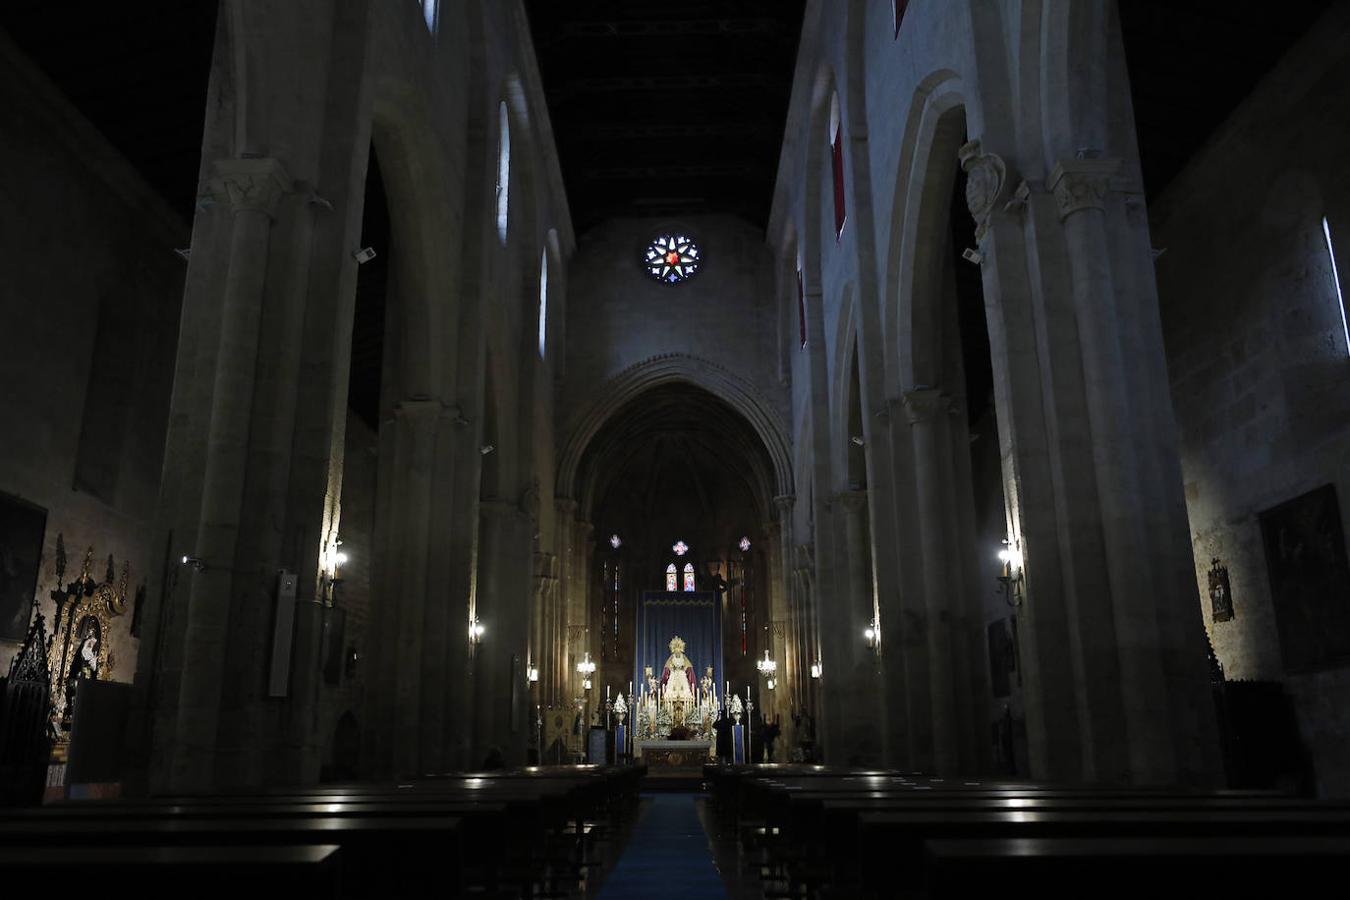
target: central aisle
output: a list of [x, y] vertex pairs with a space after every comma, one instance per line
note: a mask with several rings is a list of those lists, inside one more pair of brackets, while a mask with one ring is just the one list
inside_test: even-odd
[[643, 797], [643, 806], [638, 823], [613, 872], [606, 878], [599, 896], [601, 900], [702, 900], [706, 898], [724, 900], [727, 896], [722, 880], [714, 866], [709, 839], [699, 819], [693, 793], [663, 793]]

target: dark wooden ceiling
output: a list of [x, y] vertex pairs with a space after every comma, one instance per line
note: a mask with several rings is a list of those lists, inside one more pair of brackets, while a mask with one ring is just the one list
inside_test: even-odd
[[667, 215], [714, 212], [731, 213], [763, 226], [767, 220], [786, 117], [805, 0], [694, 0], [667, 6], [611, 0], [525, 0], [575, 229], [580, 234], [604, 218], [616, 215]]
[[134, 0], [128, 3], [99, 0], [6, 0], [0, 4], [0, 27], [50, 77], [76, 108], [114, 144], [186, 221], [191, 221], [196, 196], [207, 86], [214, 37], [217, 5], [213, 0]]
[[[576, 227], [580, 232], [609, 214], [727, 211], [763, 224], [770, 201], [805, 0], [693, 0], [666, 10], [619, 0], [525, 0]], [[192, 215], [217, 4], [211, 0], [139, 0], [129, 4], [98, 0], [8, 0], [0, 5], [0, 27], [44, 70], [79, 109], [186, 218]], [[1285, 0], [1277, 8], [1225, 0], [1119, 0], [1147, 188], [1155, 196], [1297, 38], [1336, 0]]]
[[1235, 0], [1117, 0], [1138, 132], [1139, 150], [1147, 194], [1155, 198], [1274, 65], [1329, 7], [1342, 0], [1285, 0], [1275, 5]]

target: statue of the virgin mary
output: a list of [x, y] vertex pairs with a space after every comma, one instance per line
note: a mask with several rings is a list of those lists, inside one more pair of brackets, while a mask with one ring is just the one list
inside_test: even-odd
[[695, 688], [696, 682], [693, 664], [684, 654], [685, 643], [679, 636], [675, 636], [669, 643], [671, 654], [665, 663], [660, 683], [664, 687], [666, 701], [686, 700], [691, 702], [695, 700], [696, 694]]

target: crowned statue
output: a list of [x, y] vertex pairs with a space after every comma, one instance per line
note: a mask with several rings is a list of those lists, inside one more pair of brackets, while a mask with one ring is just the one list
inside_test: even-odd
[[697, 675], [694, 664], [685, 654], [686, 642], [677, 635], [669, 643], [670, 654], [663, 666], [658, 679], [650, 666], [643, 669], [646, 683], [632, 708], [637, 738], [648, 740], [668, 739], [708, 741], [712, 732], [712, 725], [717, 716], [717, 700], [713, 684], [712, 667], [708, 667], [708, 674], [701, 680]]
[[686, 642], [677, 635], [669, 643], [671, 654], [665, 663], [660, 683], [664, 689], [667, 701], [674, 702], [684, 701], [691, 703], [696, 699], [695, 685], [696, 681], [693, 664], [684, 654]]

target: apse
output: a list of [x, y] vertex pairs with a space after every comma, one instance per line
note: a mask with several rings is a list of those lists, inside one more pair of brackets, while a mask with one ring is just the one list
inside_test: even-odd
[[692, 566], [693, 590], [717, 592], [721, 603], [725, 672], [736, 683], [755, 676], [754, 662], [767, 621], [769, 573], [764, 523], [771, 520], [772, 466], [763, 443], [742, 415], [710, 392], [687, 384], [667, 384], [650, 389], [618, 410], [592, 441], [582, 461], [579, 481], [586, 519], [594, 524], [593, 580], [604, 588], [589, 626], [599, 650], [603, 677], [625, 687], [634, 657], [635, 607], [642, 592], [667, 590], [667, 570], [675, 565], [676, 590], [685, 590], [688, 567]]

